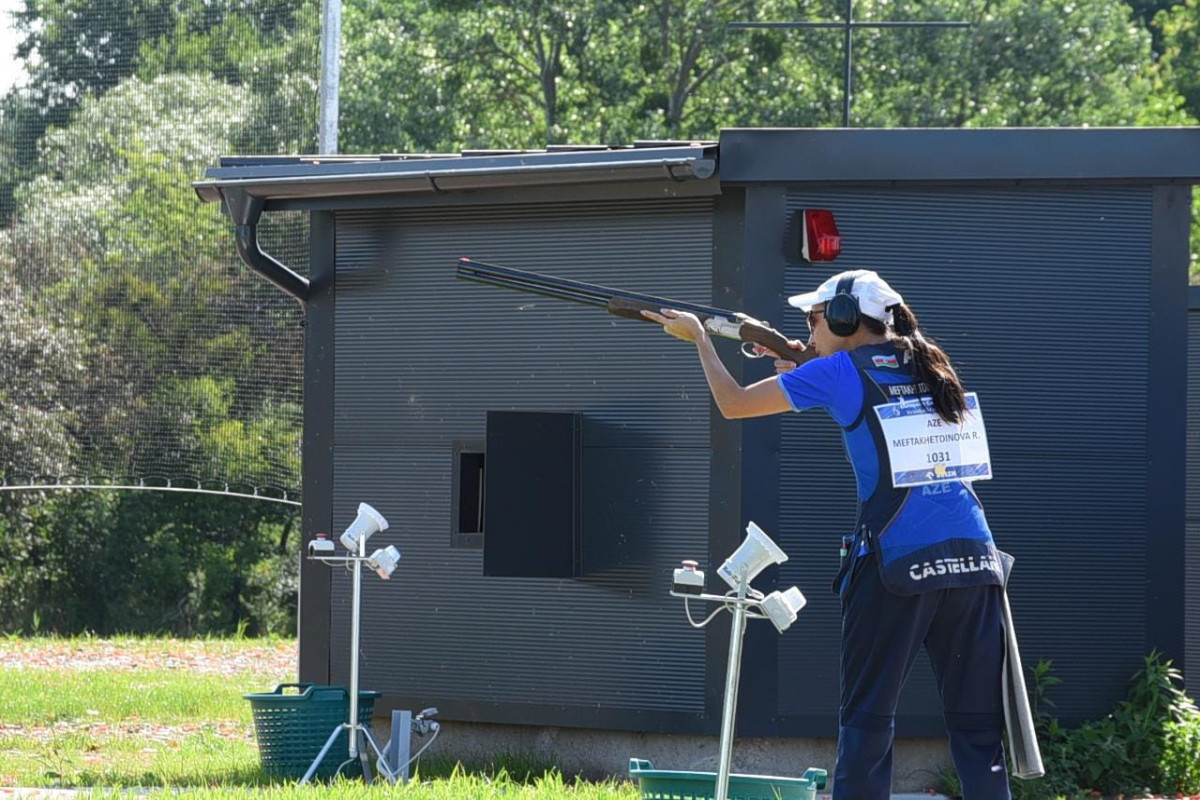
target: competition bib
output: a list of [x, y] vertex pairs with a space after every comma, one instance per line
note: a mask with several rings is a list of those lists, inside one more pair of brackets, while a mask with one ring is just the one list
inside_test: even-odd
[[890, 461], [893, 488], [900, 488], [955, 481], [971, 481], [992, 478], [988, 444], [981, 410], [975, 393], [966, 393], [967, 410], [961, 424], [946, 423], [936, 412], [929, 396], [876, 405], [874, 410], [880, 422]]

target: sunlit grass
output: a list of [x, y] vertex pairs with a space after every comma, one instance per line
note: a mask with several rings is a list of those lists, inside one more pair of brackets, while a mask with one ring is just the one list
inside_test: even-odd
[[3, 673], [4, 691], [0, 693], [0, 720], [7, 724], [44, 725], [73, 720], [84, 722], [103, 721], [111, 723], [135, 720], [169, 724], [206, 720], [235, 720], [250, 725], [249, 703], [242, 698], [245, 693], [271, 691], [275, 686], [258, 675], [244, 674], [226, 677], [175, 672], [153, 671], [134, 672], [94, 671], [82, 672], [6, 669]]
[[471, 773], [433, 754], [415, 767], [414, 780], [405, 788], [342, 779], [315, 787], [298, 787], [295, 781], [272, 781], [261, 769], [246, 692], [266, 692], [293, 678], [288, 667], [295, 640], [175, 640], [164, 638], [0, 638], [0, 786], [94, 788], [98, 794], [125, 787], [161, 787], [165, 793], [187, 788], [189, 797], [220, 798], [315, 796], [337, 800], [403, 795], [414, 800], [547, 800], [566, 797], [577, 800], [638, 800], [638, 788], [626, 782], [597, 783], [565, 779], [546, 764], [514, 754], [501, 754], [493, 763]]
[[122, 734], [67, 733], [53, 736], [43, 741], [33, 741], [23, 735], [0, 737], [0, 785], [44, 787], [59, 786], [71, 787], [145, 786], [190, 787], [259, 785], [268, 781], [259, 764], [256, 747], [252, 741], [229, 741], [209, 731], [202, 730], [165, 742]]
[[[203, 800], [247, 800], [254, 797], [263, 800], [308, 800], [319, 797], [323, 800], [379, 800], [400, 796], [413, 800], [558, 800], [563, 797], [572, 800], [637, 800], [640, 794], [631, 784], [610, 782], [573, 784], [552, 773], [528, 783], [516, 782], [505, 776], [485, 776], [461, 773], [445, 779], [429, 780], [415, 780], [402, 788], [383, 784], [365, 785], [359, 781], [340, 780], [330, 784], [315, 786], [299, 786], [295, 783], [265, 787], [225, 785], [187, 789], [187, 797]], [[177, 789], [165, 787], [157, 791], [139, 792], [138, 797], [177, 797]], [[110, 789], [122, 788], [114, 783], [94, 794], [99, 797], [110, 796]]]

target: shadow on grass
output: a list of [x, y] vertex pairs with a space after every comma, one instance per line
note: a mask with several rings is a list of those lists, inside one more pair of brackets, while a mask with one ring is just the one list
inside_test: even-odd
[[[560, 774], [557, 765], [545, 759], [527, 753], [509, 752], [481, 761], [462, 761], [435, 758], [422, 758], [412, 773], [413, 777], [420, 780], [448, 779], [466, 774], [499, 783], [513, 783], [523, 785], [531, 785], [546, 777]], [[589, 783], [577, 776], [563, 776], [563, 784]]]
[[[53, 784], [65, 788], [112, 788], [116, 787], [177, 788], [256, 788], [296, 784], [303, 774], [303, 770], [282, 774], [278, 771], [269, 772], [258, 765], [248, 766], [198, 768], [193, 772], [184, 771], [158, 772], [148, 770], [140, 772], [122, 772], [110, 770], [84, 770], [60, 776]], [[448, 759], [424, 758], [410, 768], [410, 779], [418, 782], [448, 780], [469, 777], [500, 785], [533, 785], [547, 778], [557, 779], [559, 770], [552, 762], [524, 753], [505, 753], [482, 761], [462, 762]], [[358, 782], [360, 775], [314, 777], [313, 784], [327, 785], [341, 781]], [[593, 783], [582, 778], [562, 776], [561, 781], [564, 786]]]
[[258, 787], [286, 781], [274, 779], [259, 767], [232, 768], [209, 768], [201, 772], [190, 773], [186, 772], [166, 774], [160, 772], [146, 771], [139, 773], [108, 771], [81, 771], [60, 782], [68, 788], [147, 787], [196, 788], [226, 786]]

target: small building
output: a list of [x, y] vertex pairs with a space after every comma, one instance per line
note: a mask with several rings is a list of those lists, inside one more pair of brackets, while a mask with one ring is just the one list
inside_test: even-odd
[[[704, 736], [718, 733], [728, 633], [725, 620], [695, 631], [669, 591], [673, 567], [692, 557], [712, 574], [753, 519], [791, 556], [755, 583], [762, 590], [798, 584], [809, 603], [784, 636], [762, 623], [750, 625], [743, 662], [737, 735], [768, 741], [830, 739], [837, 730], [839, 603], [829, 588], [855, 508], [854, 483], [835, 425], [820, 412], [732, 422], [716, 413], [693, 349], [647, 325], [583, 306], [454, 279], [460, 257], [747, 312], [799, 338], [806, 323], [784, 300], [847, 268], [876, 268], [898, 289], [949, 353], [985, 409], [996, 479], [977, 485], [999, 545], [1017, 558], [1010, 594], [1026, 666], [1053, 659], [1055, 712], [1067, 725], [1107, 714], [1151, 649], [1175, 659], [1193, 690], [1200, 680], [1200, 287], [1188, 288], [1190, 185], [1200, 179], [1200, 129], [730, 130], [714, 142], [428, 156], [225, 158], [196, 188], [203, 199], [227, 204], [246, 263], [306, 303], [303, 538], [344, 528], [365, 500], [392, 523], [371, 546], [395, 544], [404, 556], [391, 582], [364, 581], [361, 682], [386, 694], [376, 710], [438, 706], [447, 728], [492, 725]], [[350, 598], [348, 575], [305, 561], [301, 587], [300, 679], [348, 683]], [[311, 274], [303, 278], [258, 249], [255, 228], [262, 212], [310, 212]], [[899, 737], [936, 740], [944, 731], [932, 671], [919, 660], [896, 720]], [[842, 237], [842, 255], [835, 262], [807, 263], [796, 242], [800, 210], [832, 210]], [[744, 383], [770, 375], [770, 360], [745, 360], [726, 342], [723, 360]], [[619, 772], [625, 764], [610, 760], [563, 768]]]

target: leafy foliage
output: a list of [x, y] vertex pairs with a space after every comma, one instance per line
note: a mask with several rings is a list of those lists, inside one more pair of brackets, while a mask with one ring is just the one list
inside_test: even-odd
[[1164, 48], [1158, 67], [1164, 82], [1183, 97], [1188, 111], [1193, 118], [1200, 118], [1200, 0], [1187, 0], [1187, 2], [1160, 11], [1154, 19], [1154, 27], [1162, 33]]
[[[1200, 117], [1200, 0], [1186, 0], [1186, 2], [1167, 4], [1154, 18], [1153, 30], [1161, 37], [1161, 57], [1155, 66], [1159, 103], [1170, 103], [1174, 119], [1155, 124], [1195, 124]], [[1194, 191], [1191, 233], [1191, 283], [1200, 285], [1200, 192]]]
[[1051, 673], [1052, 662], [1042, 660], [1034, 670], [1036, 728], [1047, 773], [1044, 778], [1030, 782], [1014, 782], [1014, 797], [1039, 798], [1082, 795], [1094, 791], [1104, 795], [1193, 794], [1200, 791], [1200, 713], [1182, 688], [1182, 674], [1157, 652], [1152, 652], [1131, 680], [1126, 698], [1104, 719], [1088, 721], [1076, 729], [1066, 729], [1046, 710], [1053, 705], [1048, 698], [1048, 690], [1062, 681]]
[[[715, 138], [722, 127], [831, 125], [841, 122], [841, 37], [831, 30], [738, 30], [727, 27], [732, 21], [830, 20], [832, 7], [817, 2], [683, 0], [492, 3], [459, 1], [374, 0], [347, 8], [345, 36], [347, 104], [342, 117], [347, 149], [358, 151], [542, 146], [555, 142], [626, 141], [637, 138]], [[934, 0], [917, 5], [858, 0], [856, 17], [876, 21], [911, 19], [971, 21], [970, 30], [863, 29], [855, 32], [854, 124], [874, 126], [1120, 125], [1180, 121], [1176, 90], [1155, 79], [1150, 33], [1126, 5], [1096, 0], [1051, 5], [1020, 0]], [[1147, 120], [1144, 108], [1156, 105], [1164, 109]]]
[[73, 462], [77, 445], [72, 433], [78, 417], [62, 401], [61, 386], [77, 381], [82, 362], [82, 348], [79, 333], [62, 324], [61, 316], [41, 313], [28, 302], [12, 274], [12, 265], [0, 260], [0, 282], [8, 288], [0, 294], [0, 318], [7, 322], [0, 332], [0, 463], [25, 465], [30, 478], [36, 474], [63, 474]]
[[202, 495], [156, 495], [149, 493], [65, 492], [35, 498], [0, 492], [0, 537], [8, 554], [0, 569], [0, 602], [11, 610], [0, 624], [0, 632], [31, 630], [37, 613], [37, 627], [46, 632], [73, 633], [88, 631], [104, 635], [119, 633], [230, 634], [241, 628], [251, 634], [294, 633], [298, 561], [291, 535], [297, 516], [290, 508], [268, 503]]
[[[123, 478], [165, 476], [295, 487], [299, 473], [299, 314], [295, 304], [239, 265], [220, 209], [198, 203], [189, 184], [223, 153], [240, 150], [275, 152], [311, 149], [315, 127], [314, 4], [190, 2], [157, 4], [43, 4], [26, 3], [27, 45], [42, 59], [29, 88], [10, 95], [0, 107], [0, 158], [19, 167], [0, 176], [0, 211], [9, 224], [0, 235], [0, 269], [6, 289], [0, 300], [0, 478], [18, 465], [27, 471]], [[181, 495], [2, 492], [0, 496], [0, 542], [12, 556], [0, 570], [0, 598], [14, 610], [2, 623], [5, 630], [176, 632], [183, 634], [292, 632], [295, 624], [295, 510], [274, 504]], [[298, 233], [294, 218], [263, 233], [272, 238]], [[110, 38], [116, 12], [124, 8], [126, 30]], [[67, 31], [80, 48], [99, 41], [95, 52], [72, 53]]]
[[[113, 474], [170, 475], [189, 464], [198, 478], [237, 479], [258, 484], [295, 485], [299, 471], [299, 409], [290, 385], [264, 385], [264, 361], [294, 359], [300, 349], [294, 304], [233, 263], [228, 226], [214, 207], [197, 204], [188, 181], [233, 142], [255, 107], [251, 93], [199, 75], [170, 75], [145, 83], [133, 76], [98, 100], [84, 102], [72, 126], [50, 132], [43, 143], [39, 176], [16, 192], [18, 214], [6, 240], [17, 279], [38, 291], [39, 313], [62, 309], [63, 326], [88, 336], [68, 375], [60, 370], [53, 391], [58, 401], [80, 422], [77, 443], [85, 449], [79, 471]], [[212, 99], [183, 125], [175, 114], [198, 96]]]

